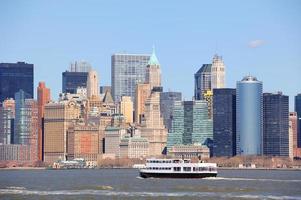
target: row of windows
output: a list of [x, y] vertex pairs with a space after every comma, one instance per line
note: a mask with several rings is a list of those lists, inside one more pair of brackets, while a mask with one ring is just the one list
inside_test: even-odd
[[150, 167], [146, 169], [155, 170], [171, 170], [171, 168], [157, 167]]

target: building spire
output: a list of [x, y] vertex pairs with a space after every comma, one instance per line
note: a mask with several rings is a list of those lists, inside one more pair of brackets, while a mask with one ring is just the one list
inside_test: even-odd
[[152, 53], [152, 54], [148, 63], [148, 65], [160, 65], [155, 53], [155, 47], [153, 44]]

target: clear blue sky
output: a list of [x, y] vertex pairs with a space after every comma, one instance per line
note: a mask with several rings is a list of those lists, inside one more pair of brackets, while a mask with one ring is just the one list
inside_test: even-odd
[[162, 68], [163, 85], [166, 90], [182, 91], [186, 99], [192, 99], [194, 87], [194, 74], [203, 63], [210, 63], [215, 52], [223, 56], [226, 67], [226, 87], [235, 87], [237, 80], [250, 73], [264, 82], [264, 92], [282, 91], [291, 97], [290, 105], [292, 110], [293, 96], [301, 91], [301, 1], [285, 0], [221, 1], [181, 1], [169, 0], [133, 1], [127, 0], [113, 1], [89, 0], [77, 1], [71, 0], [65, 1], [61, 0], [41, 1], [21, 0], [17, 1], [9, 0], [1, 0], [0, 5], [0, 62], [10, 62], [23, 61], [35, 64], [35, 88], [39, 81], [45, 81], [47, 86], [51, 88], [52, 96], [55, 100], [61, 90], [61, 73], [69, 67], [70, 62], [77, 60], [86, 60], [99, 72], [101, 85], [110, 85], [110, 55], [117, 52], [140, 53], [151, 53], [152, 45], [156, 45], [156, 52]]

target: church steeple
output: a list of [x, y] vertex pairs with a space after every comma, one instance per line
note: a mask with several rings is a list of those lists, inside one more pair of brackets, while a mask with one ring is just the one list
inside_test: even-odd
[[155, 47], [153, 46], [152, 54], [148, 63], [148, 65], [160, 65], [155, 53]]

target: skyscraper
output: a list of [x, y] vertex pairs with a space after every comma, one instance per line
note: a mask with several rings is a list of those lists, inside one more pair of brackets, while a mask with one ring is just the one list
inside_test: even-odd
[[263, 96], [263, 154], [271, 156], [289, 156], [289, 101], [289, 97], [281, 94], [283, 93], [274, 94], [268, 93], [264, 93]]
[[70, 68], [70, 69], [62, 73], [62, 91], [63, 93], [67, 93], [76, 94], [77, 92], [77, 88], [80, 87], [86, 88], [87, 86], [88, 72], [91, 71], [92, 68], [90, 64], [86, 62], [78, 62], [76, 61], [75, 63], [71, 63]]
[[292, 133], [292, 141], [293, 153], [293, 157], [301, 157], [301, 148], [298, 148], [297, 131], [297, 127], [298, 129], [297, 124], [298, 126], [297, 113], [295, 112], [290, 112], [289, 117], [290, 124], [291, 128], [290, 126]]
[[236, 129], [237, 133], [236, 135], [236, 139], [237, 155], [262, 155], [262, 142], [263, 120], [263, 113], [262, 111], [263, 107], [262, 86], [262, 82], [257, 80], [257, 78], [252, 76], [245, 76], [242, 80], [237, 82], [236, 95], [236, 118], [237, 120], [236, 125]]
[[145, 83], [146, 77], [146, 68], [150, 59], [150, 55], [128, 54], [113, 54], [111, 58], [111, 80], [112, 92], [113, 98], [115, 102], [119, 102], [122, 96], [130, 96], [133, 100], [135, 97], [135, 91], [137, 83]]
[[60, 159], [65, 160], [67, 155], [67, 132], [68, 126], [75, 122], [79, 119], [80, 113], [80, 107], [76, 102], [72, 101], [63, 101], [56, 103], [49, 103], [45, 105], [44, 124], [44, 161], [48, 163], [52, 163]]
[[14, 129], [15, 108], [15, 103], [14, 99], [7, 99], [3, 101], [2, 106], [0, 106], [0, 144], [11, 144], [13, 143]]
[[160, 108], [161, 114], [163, 118], [165, 127], [170, 131], [171, 127], [172, 115], [173, 106], [175, 101], [181, 101], [182, 99], [182, 93], [180, 92], [163, 92], [161, 93], [160, 94]]
[[92, 97], [96, 97], [100, 95], [99, 90], [99, 81], [98, 76], [96, 71], [92, 70], [88, 72], [87, 85], [87, 96], [90, 100]]
[[44, 133], [44, 107], [50, 100], [50, 89], [46, 87], [44, 82], [39, 82], [39, 86], [37, 88], [37, 92], [38, 110], [38, 156], [39, 160], [43, 160], [44, 146], [43, 147]]
[[122, 96], [120, 103], [120, 113], [124, 115], [126, 123], [133, 123], [133, 103], [131, 99], [131, 97], [127, 96]]
[[161, 117], [160, 108], [160, 93], [158, 92], [152, 92], [150, 96], [145, 102], [145, 116], [143, 122], [142, 120], [141, 129], [141, 137], [143, 137], [147, 139], [149, 143], [149, 148], [150, 156], [160, 156], [163, 152], [164, 148], [166, 147], [167, 135], [167, 130], [164, 125], [163, 122], [163, 118]]
[[138, 83], [136, 86], [136, 94], [134, 105], [135, 103], [135, 121], [138, 125], [139, 124], [141, 123], [143, 118], [144, 118], [145, 104], [146, 99], [150, 96], [151, 93], [150, 86], [149, 84], [142, 83]]
[[211, 87], [212, 89], [217, 88], [224, 88], [225, 86], [225, 66], [221, 56], [215, 55], [214, 55], [211, 68]]
[[155, 53], [155, 52], [154, 48], [153, 51], [147, 66], [146, 71], [146, 83], [150, 84], [151, 91], [154, 87], [160, 87], [161, 85], [161, 72], [160, 65]]
[[298, 131], [297, 137], [298, 143], [298, 147], [301, 148], [301, 93], [296, 96], [295, 97], [295, 112], [297, 113], [298, 123], [298, 129], [297, 133]]
[[218, 157], [219, 156], [226, 156], [231, 157], [236, 155], [236, 90], [229, 88], [221, 88], [219, 89], [213, 89], [213, 143], [214, 141], [213, 150], [213, 155]]
[[195, 100], [203, 100], [204, 96], [205, 93], [209, 90], [211, 90], [211, 70], [212, 64], [203, 64], [201, 68], [196, 72], [194, 76], [195, 80], [195, 89], [194, 94]]
[[33, 87], [34, 77], [34, 66], [33, 64], [29, 64], [22, 62], [18, 62], [16, 63], [0, 63], [0, 102], [8, 98], [14, 98], [15, 93], [19, 91], [21, 89], [29, 95], [29, 99], [34, 97]]
[[168, 134], [168, 139], [167, 144], [168, 152], [171, 147], [177, 144], [205, 144], [208, 139], [213, 139], [212, 121], [208, 117], [208, 111], [207, 102], [202, 100], [196, 100], [194, 101], [175, 101], [173, 108], [172, 117], [172, 123], [171, 130]]

